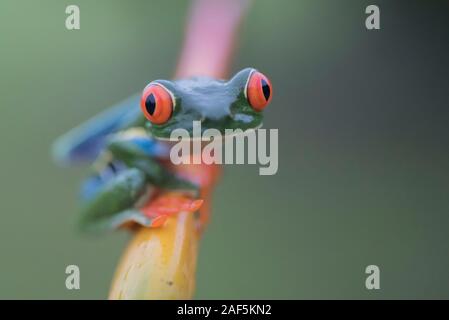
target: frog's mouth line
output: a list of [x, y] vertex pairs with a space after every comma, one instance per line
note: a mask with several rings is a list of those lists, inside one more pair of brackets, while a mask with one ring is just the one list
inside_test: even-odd
[[[169, 136], [168, 138], [164, 137], [159, 137], [152, 135], [150, 136], [153, 138], [159, 141], [170, 142], [174, 143], [181, 142], [193, 142], [198, 141], [205, 142], [209, 142], [217, 138], [213, 135], [213, 139], [207, 138], [203, 138], [203, 136], [199, 137], [193, 137], [189, 136], [189, 138], [175, 139], [171, 139]], [[239, 136], [244, 136], [248, 135], [252, 133], [263, 126], [263, 123], [260, 123], [257, 127], [246, 129], [245, 131], [241, 132], [235, 132], [231, 134], [220, 134], [223, 141], [226, 138], [231, 138]]]

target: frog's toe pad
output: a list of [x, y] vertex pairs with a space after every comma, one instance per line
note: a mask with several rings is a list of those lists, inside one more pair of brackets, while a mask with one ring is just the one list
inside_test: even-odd
[[162, 227], [164, 225], [168, 218], [168, 215], [161, 215], [157, 217], [153, 218], [149, 227], [156, 228]]
[[141, 209], [145, 216], [153, 219], [158, 218], [162, 216], [168, 216], [182, 212], [197, 212], [204, 202], [200, 199], [193, 199], [185, 195], [178, 193], [167, 193], [162, 195], [158, 196], [150, 201], [145, 207]]

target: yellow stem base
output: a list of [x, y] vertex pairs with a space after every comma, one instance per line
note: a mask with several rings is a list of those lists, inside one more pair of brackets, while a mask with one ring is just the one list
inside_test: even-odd
[[182, 212], [169, 218], [164, 226], [160, 228], [141, 228], [134, 236], [127, 248], [116, 271], [112, 284], [109, 296], [111, 300], [136, 299], [191, 299], [194, 295], [198, 240], [198, 236], [195, 226], [194, 214]]

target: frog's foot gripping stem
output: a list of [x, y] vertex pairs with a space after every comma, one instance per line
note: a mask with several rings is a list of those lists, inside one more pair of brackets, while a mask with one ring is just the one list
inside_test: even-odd
[[221, 175], [221, 169], [220, 165], [213, 164], [209, 165], [203, 164], [191, 164], [185, 165], [181, 164], [181, 165], [172, 166], [172, 170], [176, 173], [176, 175], [191, 182], [199, 187], [199, 197], [204, 201], [198, 212], [198, 218], [196, 221], [196, 227], [200, 234], [204, 231], [209, 222], [210, 218], [211, 203], [212, 193], [214, 186]]
[[181, 193], [175, 192], [167, 192], [158, 195], [148, 202], [148, 204], [141, 209], [141, 210], [146, 217], [152, 218], [164, 216], [168, 216], [182, 212], [188, 212], [192, 213], [198, 211], [203, 204], [203, 200], [199, 199], [193, 199]]
[[198, 199], [193, 199], [186, 194], [179, 192], [162, 192], [150, 187], [146, 181], [146, 174], [139, 170], [134, 168], [124, 169], [107, 178], [107, 181], [101, 181], [101, 177], [93, 176], [88, 179], [85, 184], [85, 196], [88, 197], [85, 202], [80, 222], [80, 226], [82, 230], [90, 232], [99, 232], [113, 230], [122, 227], [132, 227], [139, 226], [155, 228], [163, 226], [168, 218], [172, 215], [182, 212], [193, 213], [198, 211], [203, 203], [203, 201]]

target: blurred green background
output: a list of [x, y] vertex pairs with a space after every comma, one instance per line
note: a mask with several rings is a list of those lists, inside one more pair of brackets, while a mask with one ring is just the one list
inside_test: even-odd
[[[276, 176], [259, 176], [257, 166], [226, 166], [224, 176], [215, 193], [213, 220], [202, 241], [197, 276], [197, 298], [449, 298], [449, 60], [449, 4], [441, 1], [374, 1], [381, 9], [381, 31], [367, 31], [364, 26], [366, 1], [280, 1], [256, 0], [241, 28], [239, 45], [232, 72], [252, 65], [270, 76], [276, 93], [266, 113], [265, 128], [279, 128], [279, 170]], [[0, 185], [0, 298], [42, 298], [81, 299], [106, 298], [111, 278], [117, 262], [129, 238], [124, 232], [96, 238], [86, 237], [75, 232], [73, 225], [77, 212], [78, 186], [87, 168], [61, 169], [52, 164], [49, 146], [57, 136], [117, 101], [139, 91], [152, 79], [171, 77], [180, 50], [188, 1], [99, 1], [1, 0], [0, 5], [0, 130], [1, 148]], [[65, 6], [78, 3], [81, 10], [81, 31], [65, 30]], [[81, 290], [68, 291], [65, 287], [65, 266], [75, 264], [81, 268]], [[381, 268], [381, 290], [365, 290], [365, 266], [376, 264]]]

